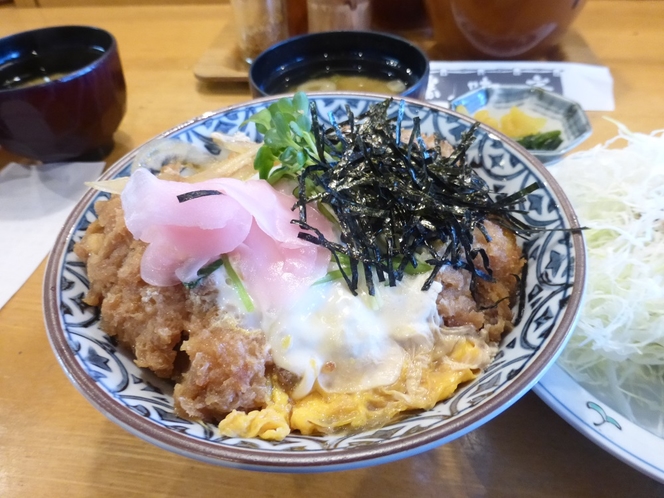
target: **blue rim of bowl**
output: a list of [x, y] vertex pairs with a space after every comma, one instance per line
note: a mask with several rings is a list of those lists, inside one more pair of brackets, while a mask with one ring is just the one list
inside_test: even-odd
[[[274, 472], [316, 472], [345, 470], [362, 464], [373, 465], [385, 463], [424, 452], [451, 441], [473, 430], [503, 412], [533, 387], [557, 358], [570, 336], [572, 328], [577, 319], [585, 285], [586, 254], [583, 236], [577, 231], [572, 232], [575, 282], [558, 326], [547, 346], [546, 352], [538, 356], [518, 378], [477, 408], [461, 415], [450, 423], [422, 433], [375, 445], [314, 452], [310, 454], [288, 454], [243, 448], [228, 447], [187, 437], [153, 423], [115, 402], [79, 364], [72, 353], [60, 320], [57, 291], [60, 284], [58, 268], [70, 242], [78, 220], [97, 193], [90, 189], [79, 202], [65, 222], [47, 262], [43, 288], [43, 302], [46, 332], [55, 355], [70, 381], [88, 401], [109, 419], [133, 434], [162, 448], [203, 462], [240, 469]], [[479, 125], [486, 131], [519, 150], [544, 179], [559, 201], [559, 206], [572, 228], [579, 228], [579, 222], [567, 197], [552, 176], [537, 159], [511, 139], [488, 127]], [[275, 101], [282, 97], [269, 96], [257, 99], [203, 114], [156, 136], [147, 142], [166, 137], [218, 114], [232, 112], [253, 104]], [[398, 97], [412, 105], [429, 108], [437, 112], [448, 113], [471, 124], [473, 120], [466, 116], [437, 105], [406, 97]], [[308, 96], [339, 98], [347, 97], [376, 99], [377, 94], [350, 92], [311, 92]], [[119, 160], [101, 176], [101, 180], [108, 179], [125, 167], [136, 155], [139, 149], [134, 149]]]
[[[46, 82], [26, 87], [10, 88], [0, 88], [0, 94], [6, 92], [30, 91], [33, 89], [40, 89], [53, 84], [69, 82], [88, 73], [100, 65], [118, 49], [117, 41], [113, 34], [108, 31], [98, 27], [85, 25], [60, 25], [20, 32], [9, 35], [0, 39], [0, 43], [10, 39], [37, 33], [67, 29], [83, 29], [97, 32], [109, 37], [110, 41], [110, 45], [96, 58], [91, 62], [76, 70], [68, 73], [64, 76], [53, 81]], [[4, 62], [15, 60], [10, 58]]]

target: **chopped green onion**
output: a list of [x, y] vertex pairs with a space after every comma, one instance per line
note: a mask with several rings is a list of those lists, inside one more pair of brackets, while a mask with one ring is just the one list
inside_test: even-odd
[[202, 281], [223, 265], [238, 296], [248, 312], [253, 312], [255, 308], [253, 301], [231, 264], [226, 254], [220, 256], [220, 258], [198, 270], [197, 275], [198, 279], [187, 282], [183, 282], [184, 286], [189, 289], [193, 289], [202, 283]]
[[223, 263], [222, 259], [220, 258], [198, 270], [197, 275], [198, 278], [194, 281], [184, 282], [183, 283], [188, 289], [192, 289], [198, 286], [202, 281], [204, 279], [210, 275], [215, 271], [221, 267]]
[[243, 284], [241, 280], [235, 271], [230, 262], [227, 255], [223, 254], [221, 259], [228, 275], [240, 299], [248, 312], [253, 312], [255, 308], [253, 301]]

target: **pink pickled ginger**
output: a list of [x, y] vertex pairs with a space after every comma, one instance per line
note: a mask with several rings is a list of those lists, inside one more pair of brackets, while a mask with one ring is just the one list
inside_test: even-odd
[[[242, 181], [229, 178], [222, 178], [191, 184], [158, 179], [144, 168], [133, 173], [121, 197], [127, 227], [134, 237], [148, 243], [141, 262], [141, 276], [145, 282], [159, 287], [197, 280], [197, 271], [226, 253], [253, 300], [264, 311], [288, 308], [316, 281], [326, 274], [330, 256], [326, 249], [298, 238], [299, 227], [290, 223], [298, 214], [290, 209], [295, 202], [293, 197], [276, 190], [265, 180]], [[310, 207], [307, 211], [309, 222], [330, 238], [332, 233], [330, 222]], [[203, 196], [183, 202], [178, 201], [177, 196], [199, 190], [214, 190], [223, 194]]]

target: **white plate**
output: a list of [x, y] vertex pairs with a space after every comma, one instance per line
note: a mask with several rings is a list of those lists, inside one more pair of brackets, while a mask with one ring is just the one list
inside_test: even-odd
[[609, 407], [580, 385], [565, 371], [558, 364], [554, 364], [534, 388], [536, 394], [565, 420], [596, 444], [631, 466], [658, 481], [664, 482], [664, 440], [627, 419]]

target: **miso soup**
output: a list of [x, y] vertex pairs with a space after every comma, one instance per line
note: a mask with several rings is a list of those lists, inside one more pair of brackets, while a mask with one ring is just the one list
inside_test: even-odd
[[338, 74], [334, 74], [321, 77], [314, 77], [296, 85], [295, 87], [296, 91], [360, 91], [389, 94], [399, 94], [406, 90], [407, 86], [404, 82], [397, 78], [384, 79], [380, 78], [360, 75]]

